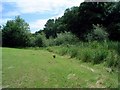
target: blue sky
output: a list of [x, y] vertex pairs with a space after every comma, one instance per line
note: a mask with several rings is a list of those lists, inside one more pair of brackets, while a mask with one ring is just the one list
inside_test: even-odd
[[2, 13], [2, 18], [0, 20], [0, 25], [6, 24], [7, 20], [11, 20], [15, 18], [15, 16], [20, 15], [22, 19], [23, 18], [28, 24], [29, 22], [31, 32], [34, 33], [35, 31], [39, 31], [39, 30], [44, 28], [44, 25], [48, 19], [57, 18], [63, 15], [65, 10], [65, 9], [69, 8], [73, 6], [79, 6], [81, 2], [85, 1], [83, 0], [2, 0], [2, 3], [0, 3], [0, 13]]

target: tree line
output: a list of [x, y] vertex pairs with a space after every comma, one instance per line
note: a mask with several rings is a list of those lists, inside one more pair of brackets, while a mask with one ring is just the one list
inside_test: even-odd
[[95, 25], [99, 25], [99, 27], [104, 27], [106, 32], [109, 34], [108, 37], [111, 40], [120, 41], [120, 37], [119, 39], [120, 33], [120, 2], [98, 2], [82, 2], [79, 7], [74, 7], [66, 9], [63, 16], [59, 18], [54, 20], [55, 19], [49, 19], [47, 22], [43, 31], [46, 35], [47, 39], [48, 38], [52, 36], [52, 37], [56, 37], [57, 33], [60, 33], [65, 31], [69, 31], [76, 35], [80, 40], [86, 40], [86, 36], [90, 33], [93, 32], [94, 26]]
[[105, 40], [120, 41], [120, 2], [82, 2], [79, 7], [74, 7], [66, 9], [63, 16], [56, 19], [49, 19], [45, 25], [45, 28], [34, 33], [35, 34], [30, 33], [30, 31], [29, 24], [25, 22], [26, 21], [19, 16], [15, 16], [15, 20], [10, 20], [4, 25], [0, 31], [0, 34], [2, 30], [2, 45], [6, 47], [23, 47], [40, 46], [38, 47], [46, 46], [46, 43], [50, 41], [51, 39], [58, 43], [60, 39], [61, 36], [64, 35], [63, 38], [68, 37], [67, 34], [68, 34], [70, 39], [73, 41], [71, 37], [76, 38], [76, 42], [77, 40], [82, 41], [88, 41], [99, 40], [97, 41]]

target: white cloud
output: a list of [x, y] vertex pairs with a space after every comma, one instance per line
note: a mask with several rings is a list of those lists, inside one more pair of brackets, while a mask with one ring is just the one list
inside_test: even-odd
[[12, 18], [3, 18], [5, 19], [1, 18], [0, 19], [0, 25], [4, 25], [8, 20], [12, 20]]
[[17, 11], [13, 11], [11, 12], [12, 11], [5, 13], [4, 16], [8, 16], [9, 17], [13, 16], [17, 16], [21, 14]]
[[39, 20], [32, 22], [28, 25], [30, 25], [31, 32], [33, 33], [40, 30], [41, 28], [42, 30], [47, 21], [47, 19], [39, 19]]
[[18, 8], [21, 13], [34, 13], [38, 12], [42, 13], [48, 11], [52, 11], [55, 12], [53, 11], [57, 12], [55, 11], [59, 12], [63, 7], [68, 8], [72, 6], [79, 6], [81, 2], [85, 1], [83, 0], [3, 0], [3, 2], [11, 2], [15, 3], [17, 8]]
[[[54, 16], [52, 18], [57, 18], [63, 15], [64, 14], [64, 10], [67, 8], [69, 8], [73, 6], [79, 6], [81, 2], [85, 1], [83, 0], [4, 0], [1, 2], [12, 3], [16, 6], [14, 6], [16, 10], [17, 11], [11, 11], [6, 13], [4, 16], [15, 16], [21, 14], [21, 15], [24, 14], [28, 14], [33, 13], [31, 14], [38, 13], [44, 13], [45, 15], [46, 11], [48, 13], [52, 13]], [[48, 18], [48, 19], [42, 19], [34, 21], [35, 22], [30, 22], [29, 26], [30, 25], [31, 32], [34, 32], [38, 30], [43, 29], [44, 26], [47, 21], [49, 19], [51, 18], [49, 17]]]

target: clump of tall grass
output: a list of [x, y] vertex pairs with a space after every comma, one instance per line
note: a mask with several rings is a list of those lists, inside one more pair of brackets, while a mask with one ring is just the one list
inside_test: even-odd
[[115, 42], [109, 41], [108, 44], [108, 49], [114, 50], [117, 51], [117, 52], [120, 56], [120, 42]]
[[64, 47], [62, 47], [59, 51], [58, 53], [63, 56], [64, 54], [65, 56], [68, 52], [68, 48]]
[[69, 48], [69, 53], [71, 58], [77, 57], [78, 55], [78, 49], [75, 47], [71, 47], [73, 48]]
[[114, 51], [109, 51], [109, 52], [106, 58], [106, 64], [108, 67], [112, 67], [115, 68], [116, 67], [117, 68], [119, 64], [120, 56]]
[[94, 54], [92, 60], [93, 64], [98, 64], [104, 62], [108, 54], [108, 51], [101, 49], [97, 49], [99, 50], [94, 50]]

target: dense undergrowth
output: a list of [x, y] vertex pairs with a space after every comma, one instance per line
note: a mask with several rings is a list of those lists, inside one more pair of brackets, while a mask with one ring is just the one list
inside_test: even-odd
[[118, 70], [119, 63], [120, 57], [120, 43], [118, 42], [109, 42], [111, 41], [107, 42], [108, 41], [100, 42], [95, 41], [91, 42], [80, 42], [73, 45], [68, 45], [70, 44], [65, 45], [55, 46], [51, 46], [46, 48], [49, 52], [53, 52], [61, 55], [67, 55], [71, 57], [69, 58], [76, 58], [83, 61], [84, 62], [89, 62], [95, 64], [105, 63], [104, 64], [104, 65], [110, 68], [112, 68], [112, 70]]

